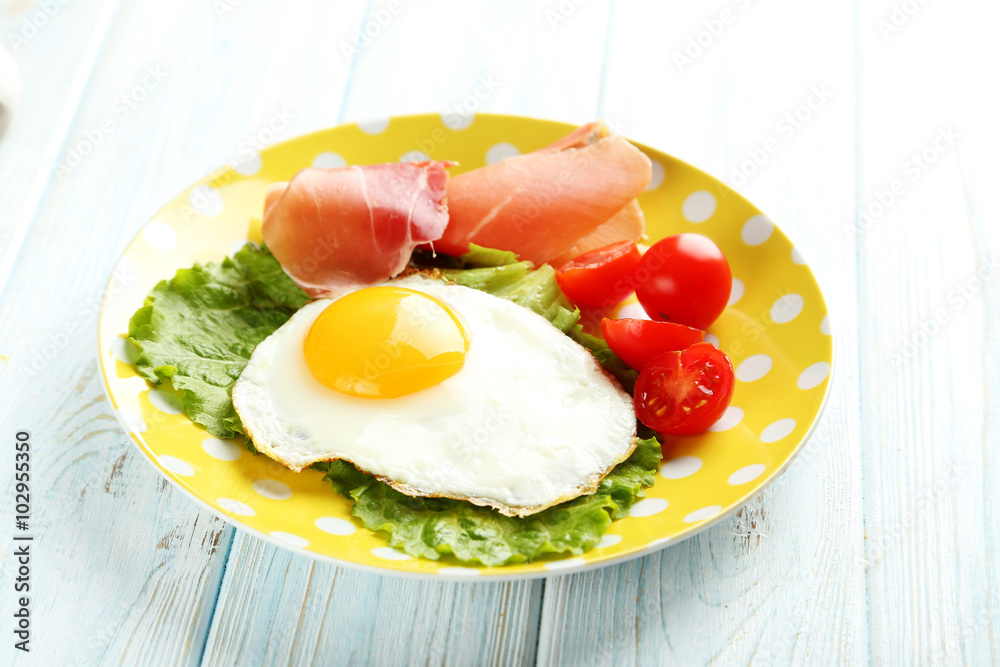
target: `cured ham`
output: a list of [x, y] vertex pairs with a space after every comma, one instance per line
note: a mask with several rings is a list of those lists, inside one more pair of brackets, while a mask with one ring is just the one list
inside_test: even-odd
[[350, 289], [383, 281], [401, 272], [406, 267], [415, 246], [440, 239], [448, 223], [447, 189], [448, 175], [445, 169], [453, 163], [431, 161], [408, 163], [394, 163], [336, 168], [308, 168], [301, 171], [287, 184], [273, 184], [267, 193], [262, 231], [263, 240], [288, 274], [311, 296], [338, 296]]
[[645, 220], [635, 198], [644, 190], [651, 177], [651, 163], [645, 155], [623, 138], [609, 133], [605, 124], [597, 122], [585, 125], [563, 138], [535, 152], [515, 157], [454, 177], [449, 184], [449, 224], [442, 238], [434, 244], [435, 249], [450, 254], [463, 254], [470, 243], [513, 251], [536, 263], [558, 263], [617, 240], [638, 240], [644, 234]]

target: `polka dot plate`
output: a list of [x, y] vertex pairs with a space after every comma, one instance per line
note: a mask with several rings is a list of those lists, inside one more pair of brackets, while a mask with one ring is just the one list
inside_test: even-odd
[[[177, 396], [168, 389], [151, 387], [135, 373], [125, 341], [129, 318], [155, 283], [196, 262], [218, 261], [248, 240], [259, 241], [263, 196], [269, 182], [290, 179], [300, 168], [432, 158], [458, 161], [453, 174], [541, 147], [574, 129], [566, 124], [512, 116], [483, 114], [457, 120], [448, 116], [417, 115], [370, 123], [349, 124], [290, 140], [207, 176], [163, 207], [129, 245], [109, 281], [100, 322], [100, 362], [108, 396], [123, 427], [154, 466], [173, 483], [229, 522], [283, 548], [341, 565], [385, 573], [456, 580], [523, 578], [582, 571], [646, 554], [702, 531], [739, 507], [784, 470], [815, 425], [827, 394], [832, 357], [829, 319], [820, 288], [790, 241], [755, 207], [717, 180], [666, 154], [641, 146], [653, 161], [653, 180], [639, 200], [647, 216], [650, 241], [687, 230], [712, 237], [728, 257], [734, 276], [731, 304], [710, 330], [709, 338], [730, 355], [738, 376], [732, 406], [708, 433], [669, 441], [656, 482], [625, 519], [614, 523], [596, 547], [580, 556], [547, 558], [529, 563], [493, 568], [472, 567], [444, 557], [438, 561], [414, 558], [388, 547], [383, 537], [364, 528], [350, 514], [350, 504], [324, 483], [319, 472], [292, 473], [263, 456], [250, 455], [239, 442], [218, 440], [185, 418]], [[623, 317], [639, 308], [634, 302], [623, 305]]]

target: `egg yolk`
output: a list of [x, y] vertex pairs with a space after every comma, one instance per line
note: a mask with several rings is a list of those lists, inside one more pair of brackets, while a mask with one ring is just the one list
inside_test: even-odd
[[305, 339], [304, 350], [307, 365], [314, 377], [326, 386], [344, 393], [365, 398], [395, 398], [433, 386], [454, 375], [463, 367], [469, 346], [469, 335], [458, 315], [444, 302], [415, 290], [391, 286], [378, 286], [358, 290], [331, 303], [313, 323]]

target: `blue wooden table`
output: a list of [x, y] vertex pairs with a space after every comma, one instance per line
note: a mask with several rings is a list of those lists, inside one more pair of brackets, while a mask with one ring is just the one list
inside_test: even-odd
[[[983, 0], [804, 3], [791, 0], [725, 0], [703, 3], [572, 0], [533, 2], [250, 0], [7, 0], [0, 4], [0, 37], [21, 68], [24, 96], [0, 145], [0, 410], [4, 506], [0, 530], [0, 665], [481, 664], [988, 664], [1000, 653], [1000, 228], [1000, 101], [998, 97], [1000, 4]], [[480, 585], [419, 582], [358, 573], [295, 556], [236, 531], [167, 484], [133, 446], [113, 418], [97, 372], [95, 331], [102, 287], [127, 240], [169, 197], [247, 149], [346, 121], [417, 112], [509, 112], [581, 123], [601, 116], [627, 136], [676, 155], [733, 185], [780, 224], [806, 256], [827, 294], [837, 344], [832, 395], [821, 426], [787, 473], [736, 514], [692, 539], [642, 559], [584, 574], [517, 583]], [[14, 445], [18, 429], [32, 432], [31, 653], [15, 651]]]

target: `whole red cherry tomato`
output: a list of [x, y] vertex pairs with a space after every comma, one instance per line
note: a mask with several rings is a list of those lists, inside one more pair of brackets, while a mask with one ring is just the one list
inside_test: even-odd
[[704, 330], [715, 321], [727, 305], [732, 285], [732, 275], [727, 260], [716, 244], [704, 235], [685, 233], [664, 238], [652, 246], [643, 256], [634, 274], [636, 285], [636, 296], [648, 315], [655, 320], [674, 322]]

